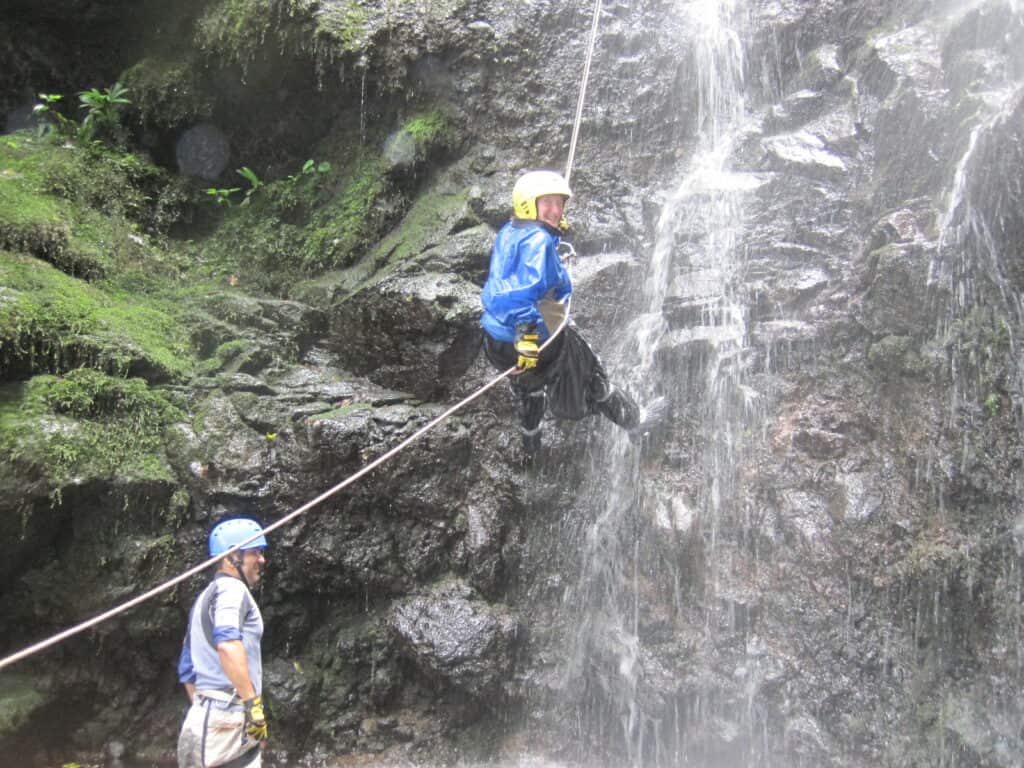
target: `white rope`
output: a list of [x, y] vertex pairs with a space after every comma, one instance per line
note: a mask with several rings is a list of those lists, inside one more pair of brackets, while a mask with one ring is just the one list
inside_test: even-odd
[[602, 5], [601, 0], [595, 0], [589, 43], [578, 98], [568, 157], [564, 175], [567, 185], [570, 180], [581, 122], [586, 90], [590, 72], [596, 41]]
[[[286, 525], [296, 518], [325, 501], [390, 459], [456, 412], [517, 371], [516, 366], [508, 369], [432, 420], [394, 447], [341, 482], [240, 543], [142, 594], [90, 619], [19, 651], [0, 660], [0, 670], [114, 617], [170, 589], [178, 584], [216, 564], [229, 555], [244, 548], [253, 541]], [[568, 304], [566, 316], [553, 334], [539, 348], [540, 353], [561, 333], [568, 321]]]
[[45, 649], [116, 616], [140, 604], [214, 565], [227, 556], [245, 547], [263, 535], [277, 530], [334, 495], [394, 456], [414, 441], [517, 370], [513, 366], [431, 421], [397, 445], [338, 484], [242, 542], [140, 595], [88, 620], [0, 660], [0, 670], [18, 661]]
[[[98, 615], [23, 649], [0, 660], [1, 670], [125, 612], [162, 593], [216, 564], [232, 553], [242, 549], [263, 535], [275, 531], [336, 494], [396, 455], [453, 414], [517, 371], [515, 366], [502, 373], [428, 423], [397, 445], [341, 482], [242, 542], [153, 588]], [[565, 177], [569, 182], [578, 136], [585, 94], [595, 43], [602, 0], [596, 0], [590, 40], [578, 101]], [[560, 335], [568, 323], [572, 295], [566, 301], [566, 312], [559, 326], [539, 348], [538, 355]]]

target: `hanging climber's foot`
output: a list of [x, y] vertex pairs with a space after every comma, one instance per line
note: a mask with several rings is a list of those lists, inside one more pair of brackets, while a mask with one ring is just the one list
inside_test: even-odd
[[662, 396], [655, 399], [641, 409], [637, 425], [628, 431], [629, 440], [635, 444], [641, 444], [646, 436], [655, 428], [666, 420], [670, 414], [670, 405], [666, 397]]

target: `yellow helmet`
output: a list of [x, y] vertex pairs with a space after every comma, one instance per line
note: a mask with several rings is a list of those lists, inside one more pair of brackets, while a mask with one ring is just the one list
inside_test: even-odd
[[563, 195], [568, 200], [572, 194], [567, 182], [562, 175], [553, 171], [542, 170], [527, 172], [520, 177], [515, 184], [512, 192], [513, 202], [513, 213], [516, 218], [536, 220], [538, 215], [536, 202], [537, 198], [546, 195]]

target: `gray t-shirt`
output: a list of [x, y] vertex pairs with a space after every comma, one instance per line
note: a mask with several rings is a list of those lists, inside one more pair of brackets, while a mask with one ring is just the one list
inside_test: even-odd
[[240, 580], [224, 573], [217, 573], [215, 578], [194, 603], [179, 666], [179, 677], [184, 682], [193, 682], [198, 690], [218, 690], [232, 693], [234, 688], [224, 672], [216, 648], [217, 644], [229, 640], [241, 639], [246, 653], [250, 679], [258, 696], [262, 691], [262, 666], [260, 645], [264, 627], [261, 613], [246, 585]]

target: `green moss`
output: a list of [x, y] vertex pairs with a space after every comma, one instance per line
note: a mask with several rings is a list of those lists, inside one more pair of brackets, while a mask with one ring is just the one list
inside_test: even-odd
[[32, 677], [16, 674], [6, 673], [0, 676], [0, 738], [13, 732], [25, 723], [30, 716], [43, 705], [45, 700], [43, 696], [37, 689], [37, 681]]
[[181, 190], [162, 170], [136, 157], [95, 144], [86, 147], [60, 146], [21, 132], [12, 141], [0, 142], [0, 248], [28, 253], [50, 262], [69, 274], [92, 280], [107, 278], [135, 290], [142, 284], [175, 275], [182, 265], [140, 234], [140, 230], [160, 234], [184, 212]]
[[184, 419], [184, 414], [160, 392], [152, 389], [143, 380], [112, 377], [84, 367], [61, 377], [48, 375], [36, 376], [24, 384], [8, 385], [0, 398], [0, 446], [15, 462], [37, 467], [56, 489], [73, 480], [80, 481], [92, 478], [124, 477], [169, 480], [174, 479], [163, 452], [163, 433], [166, 425]]
[[448, 119], [441, 110], [433, 110], [413, 116], [402, 126], [402, 130], [408, 133], [416, 141], [417, 147], [424, 154], [432, 148], [450, 145], [454, 138], [454, 132]]
[[1002, 399], [1000, 395], [996, 393], [990, 393], [985, 399], [983, 403], [985, 409], [990, 418], [994, 418], [998, 416], [1002, 409]]
[[386, 185], [379, 158], [365, 158], [354, 170], [335, 202], [318, 212], [313, 221], [312, 232], [302, 250], [302, 265], [309, 272], [352, 264], [372, 241], [377, 231], [379, 222], [374, 213], [375, 205], [385, 191]]
[[131, 91], [134, 105], [143, 124], [164, 128], [173, 128], [203, 120], [212, 114], [213, 102], [205, 90], [195, 64], [189, 59], [174, 58], [146, 57], [124, 72], [121, 79]]
[[433, 247], [440, 245], [445, 232], [450, 231], [450, 223], [465, 213], [468, 193], [464, 191], [456, 194], [427, 194], [419, 196], [403, 219], [359, 261], [344, 269], [332, 271], [312, 279], [296, 283], [292, 288], [292, 296], [311, 303], [327, 302], [352, 295], [378, 282], [417, 259]]
[[68, 247], [70, 231], [59, 203], [51, 198], [32, 193], [22, 184], [15, 182], [23, 176], [8, 168], [9, 173], [0, 177], [0, 249], [26, 252], [50, 262], [61, 265]]
[[317, 32], [318, 36], [329, 41], [339, 51], [345, 53], [358, 53], [364, 51], [369, 43], [368, 22], [368, 13], [358, 2], [350, 1], [329, 4], [317, 18]]
[[468, 197], [467, 191], [456, 194], [428, 194], [419, 196], [398, 227], [394, 228], [372, 251], [372, 258], [378, 263], [387, 265], [382, 276], [408, 260], [439, 244], [447, 231], [447, 227], [442, 227], [438, 224], [452, 219], [465, 209]]
[[225, 342], [218, 346], [214, 354], [222, 366], [226, 364], [235, 358], [252, 348], [252, 342], [244, 339], [237, 339]]
[[[333, 267], [350, 265], [362, 256], [377, 236], [383, 219], [377, 205], [388, 188], [380, 160], [374, 156], [366, 156], [339, 170], [335, 186], [318, 189], [316, 185], [294, 184], [284, 180], [267, 184], [268, 194], [248, 207], [230, 208], [205, 250], [205, 270], [235, 274], [272, 292], [281, 293], [281, 287], [301, 278]], [[295, 195], [305, 196], [300, 202]]]
[[194, 41], [198, 49], [222, 60], [246, 63], [255, 59], [268, 43], [268, 39], [285, 33], [283, 22], [290, 18], [307, 16], [317, 4], [312, 0], [222, 0], [211, 5], [197, 21]]
[[142, 299], [130, 294], [105, 290], [73, 278], [34, 258], [0, 251], [0, 283], [3, 287], [0, 304], [0, 373], [6, 378], [41, 372], [59, 373], [85, 364], [116, 375], [136, 371], [156, 380], [184, 378], [194, 363], [190, 341], [170, 301], [163, 302], [154, 298]]
[[904, 574], [916, 582], [933, 583], [943, 583], [950, 577], [970, 569], [973, 565], [970, 555], [971, 549], [968, 542], [957, 532], [943, 529], [937, 529], [926, 533], [916, 541], [903, 560], [902, 567]]

